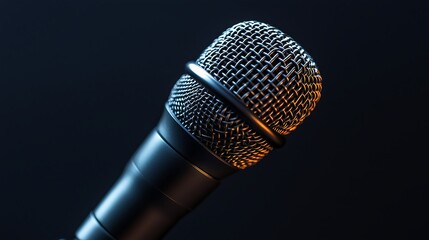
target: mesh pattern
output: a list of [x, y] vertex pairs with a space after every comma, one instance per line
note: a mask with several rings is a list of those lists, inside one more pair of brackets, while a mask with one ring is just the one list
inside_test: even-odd
[[[227, 30], [206, 49], [196, 62], [245, 103], [250, 110], [275, 131], [285, 136], [295, 129], [310, 113], [314, 108], [321, 95], [322, 79], [314, 62], [308, 54], [292, 39], [279, 30], [264, 23], [251, 21], [239, 23]], [[238, 115], [191, 77], [185, 73], [175, 84], [167, 104], [185, 128], [207, 147], [229, 164], [238, 168], [242, 169], [255, 164], [273, 149], [270, 144], [240, 119]]]

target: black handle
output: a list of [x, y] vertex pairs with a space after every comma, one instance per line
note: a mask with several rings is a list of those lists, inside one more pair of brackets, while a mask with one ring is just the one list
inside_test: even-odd
[[183, 216], [191, 210], [211, 192], [215, 189], [219, 182], [196, 166], [187, 161], [162, 139], [157, 131], [153, 131], [139, 149], [129, 163], [124, 172], [111, 190], [98, 206], [88, 217], [76, 233], [77, 238], [81, 240], [116, 240], [159, 239]]

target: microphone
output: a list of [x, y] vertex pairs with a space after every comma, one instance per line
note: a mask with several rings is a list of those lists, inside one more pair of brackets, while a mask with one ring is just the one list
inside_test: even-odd
[[246, 21], [237, 24], [223, 32], [201, 55], [196, 61], [186, 64], [185, 72], [175, 84], [170, 94], [160, 121], [136, 152], [127, 165], [122, 175], [101, 202], [89, 215], [76, 232], [77, 240], [146, 240], [162, 238], [174, 224], [194, 208], [218, 186], [221, 180], [234, 173], [256, 164], [275, 148], [279, 148], [284, 144], [286, 135], [295, 130], [314, 109], [321, 96], [322, 78], [316, 64], [308, 53], [295, 41], [281, 31], [267, 24], [255, 21]]

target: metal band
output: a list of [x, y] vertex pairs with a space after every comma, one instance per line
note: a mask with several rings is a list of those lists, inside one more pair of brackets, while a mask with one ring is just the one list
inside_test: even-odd
[[186, 63], [185, 71], [192, 77], [199, 82], [232, 108], [237, 111], [249, 125], [274, 147], [280, 147], [284, 145], [285, 140], [283, 136], [279, 134], [274, 131], [249, 110], [245, 104], [212, 76], [206, 71], [198, 65], [192, 62]]

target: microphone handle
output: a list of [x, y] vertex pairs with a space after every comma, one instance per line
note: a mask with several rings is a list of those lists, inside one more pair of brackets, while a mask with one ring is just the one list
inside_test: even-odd
[[78, 240], [114, 240], [161, 239], [176, 222], [191, 210], [219, 185], [219, 181], [187, 160], [166, 142], [159, 133], [159, 125], [147, 138], [127, 165], [122, 175], [117, 181], [109, 192], [94, 210], [90, 214], [77, 231], [76, 236]]

